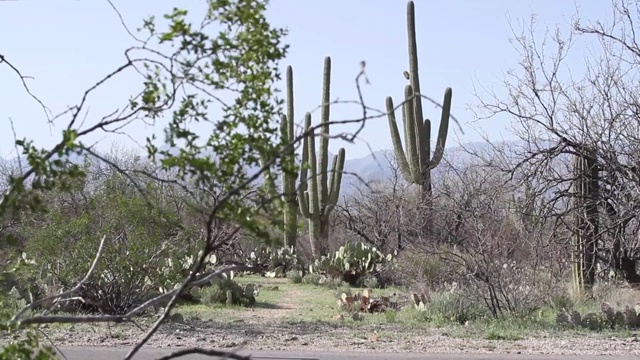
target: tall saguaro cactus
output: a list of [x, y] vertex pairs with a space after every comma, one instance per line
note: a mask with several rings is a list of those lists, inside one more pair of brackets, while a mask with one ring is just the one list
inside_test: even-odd
[[395, 155], [399, 166], [404, 178], [411, 183], [420, 185], [423, 211], [422, 235], [427, 237], [431, 228], [431, 216], [430, 211], [432, 204], [431, 170], [438, 166], [442, 160], [448, 132], [452, 94], [452, 89], [448, 87], [445, 91], [440, 123], [434, 154], [431, 157], [431, 121], [423, 117], [422, 103], [420, 88], [417, 45], [415, 23], [415, 7], [413, 1], [409, 1], [407, 7], [407, 19], [409, 59], [410, 70], [408, 76], [410, 84], [405, 87], [405, 101], [402, 107], [403, 113], [404, 136], [406, 151], [403, 147], [396, 120], [393, 101], [391, 97], [387, 97], [386, 104], [388, 119]]
[[572, 244], [572, 277], [574, 289], [579, 292], [587, 291], [594, 285], [596, 272], [596, 257], [598, 226], [598, 213], [597, 204], [599, 192], [599, 187], [597, 161], [593, 152], [586, 151], [581, 155], [576, 155], [574, 165], [575, 214], [574, 225], [574, 233]]
[[[281, 117], [280, 128], [281, 141], [285, 148], [280, 157], [279, 175], [281, 176], [282, 188], [282, 197], [284, 208], [283, 222], [284, 232], [284, 245], [296, 247], [298, 220], [296, 182], [298, 173], [296, 167], [296, 157], [295, 148], [292, 143], [295, 139], [294, 126], [295, 119], [294, 112], [293, 79], [293, 69], [288, 65], [286, 75], [286, 114]], [[275, 178], [269, 168], [265, 169], [266, 189], [273, 198], [280, 196], [275, 182]], [[266, 161], [266, 157], [262, 157], [262, 166]]]
[[324, 64], [321, 117], [321, 132], [318, 159], [316, 155], [315, 142], [315, 132], [311, 127], [311, 113], [306, 113], [305, 118], [305, 131], [309, 134], [304, 138], [302, 159], [303, 165], [300, 171], [300, 184], [298, 188], [298, 198], [301, 214], [308, 219], [312, 255], [316, 258], [326, 253], [329, 234], [329, 216], [338, 201], [345, 159], [345, 149], [341, 148], [333, 160], [330, 179], [328, 168], [329, 139], [330, 95], [331, 61], [330, 57], [325, 57]]
[[294, 172], [295, 162], [295, 149], [292, 145], [295, 138], [294, 127], [295, 116], [294, 115], [293, 72], [292, 67], [288, 65], [286, 75], [286, 85], [287, 91], [286, 96], [287, 114], [283, 116], [281, 126], [281, 135], [290, 146], [282, 158], [282, 174], [284, 209], [284, 246], [295, 246], [297, 238], [297, 213], [296, 184], [297, 172]]

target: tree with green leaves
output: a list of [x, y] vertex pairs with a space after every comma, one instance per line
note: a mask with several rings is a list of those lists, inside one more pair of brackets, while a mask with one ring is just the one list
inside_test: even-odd
[[[151, 135], [147, 140], [146, 149], [148, 160], [176, 176], [165, 181], [180, 186], [200, 201], [191, 203], [202, 216], [205, 233], [200, 253], [189, 274], [179, 287], [161, 296], [158, 301], [167, 301], [166, 310], [127, 355], [128, 360], [144, 345], [170, 315], [179, 295], [202, 279], [194, 281], [203, 268], [207, 256], [228, 241], [237, 231], [231, 231], [229, 236], [217, 236], [213, 228], [216, 221], [222, 220], [246, 231], [263, 234], [269, 225], [259, 214], [280, 211], [279, 204], [264, 202], [265, 196], [247, 196], [247, 189], [260, 175], [263, 170], [274, 166], [286, 146], [278, 134], [281, 105], [275, 84], [280, 77], [277, 64], [287, 54], [287, 45], [282, 41], [287, 31], [271, 26], [265, 17], [266, 0], [208, 0], [206, 13], [198, 24], [187, 22], [187, 11], [175, 8], [160, 21], [152, 17], [146, 20], [136, 38], [139, 44], [125, 51], [125, 61], [112, 72], [107, 74], [80, 96], [80, 102], [59, 116], [57, 122], [66, 117], [68, 125], [61, 133], [57, 144], [49, 149], [38, 148], [30, 139], [16, 139], [26, 164], [24, 171], [10, 178], [9, 187], [0, 198], [0, 214], [3, 219], [27, 212], [47, 213], [46, 194], [52, 191], [70, 191], [77, 180], [87, 176], [81, 164], [67, 161], [72, 158], [85, 156], [109, 163], [104, 157], [84, 140], [88, 135], [103, 132], [126, 132], [126, 124], [137, 121], [167, 121], [163, 143]], [[124, 74], [127, 69], [134, 69], [141, 75], [139, 92], [131, 97], [124, 109], [94, 121], [88, 120], [80, 127], [80, 120], [98, 88]], [[44, 316], [27, 317], [28, 311], [21, 311], [2, 324], [2, 331], [14, 332], [52, 320]], [[38, 339], [32, 331], [26, 341], [18, 340], [3, 348], [0, 358], [13, 358], [37, 351]], [[75, 287], [95, 274], [105, 242], [114, 241], [96, 233], [92, 243], [97, 254], [84, 279]], [[128, 321], [137, 313], [138, 308], [123, 315], [105, 316], [98, 321], [112, 322]], [[0, 59], [20, 76], [20, 64], [11, 63], [11, 54], [3, 54]], [[194, 129], [195, 124], [211, 124], [210, 131], [206, 135]], [[129, 176], [133, 187], [143, 195], [149, 191]], [[249, 174], [247, 169], [260, 165], [260, 159], [267, 159], [257, 174]], [[56, 322], [77, 322], [73, 317], [57, 317]], [[24, 310], [30, 310], [44, 303], [36, 300]], [[218, 94], [231, 94], [231, 101], [224, 102]], [[128, 171], [114, 166], [126, 179]], [[167, 53], [165, 43], [172, 46], [172, 53]], [[150, 178], [155, 174], [142, 173]]]

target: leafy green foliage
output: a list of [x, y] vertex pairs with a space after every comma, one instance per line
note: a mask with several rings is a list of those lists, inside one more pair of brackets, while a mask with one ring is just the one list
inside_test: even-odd
[[[265, 233], [264, 218], [257, 216], [259, 208], [274, 209], [264, 202], [250, 202], [236, 190], [251, 181], [246, 168], [260, 165], [260, 159], [277, 159], [283, 145], [276, 140], [280, 126], [276, 120], [281, 111], [282, 101], [276, 98], [275, 82], [281, 78], [276, 63], [285, 56], [287, 47], [280, 42], [286, 31], [270, 27], [264, 16], [267, 1], [247, 0], [231, 1], [210, 1], [207, 21], [225, 24], [214, 39], [207, 31], [193, 28], [185, 22], [186, 10], [176, 10], [165, 17], [171, 20], [167, 30], [160, 31], [151, 23], [144, 25], [149, 35], [157, 37], [162, 42], [180, 40], [176, 47], [180, 56], [187, 56], [189, 60], [178, 60], [176, 74], [169, 74], [159, 65], [150, 66], [142, 109], [152, 109], [169, 100], [164, 94], [173, 84], [173, 75], [186, 80], [193, 90], [228, 91], [236, 96], [232, 103], [222, 103], [222, 113], [215, 123], [214, 130], [206, 137], [188, 126], [192, 124], [211, 121], [213, 107], [219, 100], [215, 97], [200, 97], [190, 93], [179, 100], [168, 127], [165, 132], [166, 142], [172, 149], [166, 150], [155, 147], [150, 139], [147, 145], [151, 159], [159, 159], [164, 169], [174, 169], [179, 180], [190, 180], [197, 188], [215, 189], [218, 194], [225, 194], [225, 202], [213, 201], [217, 217], [233, 221], [254, 232]], [[259, 189], [265, 197], [267, 190]]]
[[[26, 226], [20, 230], [30, 239], [25, 249], [32, 262], [28, 267], [31, 271], [23, 272], [23, 283], [38, 284], [37, 298], [48, 294], [46, 289], [71, 288], [86, 274], [96, 253], [99, 237], [107, 236], [103, 252], [91, 279], [85, 283], [77, 295], [82, 297], [88, 309], [114, 314], [122, 314], [139, 305], [147, 298], [168, 288], [172, 289], [189, 270], [185, 257], [197, 251], [194, 243], [188, 244], [195, 233], [184, 228], [179, 214], [160, 204], [170, 196], [152, 183], [147, 183], [145, 197], [127, 186], [127, 179], [115, 172], [111, 172], [90, 191], [88, 183], [74, 190], [82, 197], [74, 201], [63, 194], [49, 193], [52, 205], [47, 213], [34, 219], [34, 226]], [[154, 206], [148, 207], [150, 201]]]
[[[0, 360], [28, 359], [43, 360], [56, 359], [57, 355], [52, 346], [41, 344], [34, 331], [16, 331], [16, 329], [3, 324], [0, 327], [0, 332], [5, 333], [11, 336], [11, 340], [4, 344], [0, 351]], [[24, 334], [24, 339], [19, 335]]]
[[[281, 113], [275, 83], [280, 77], [277, 64], [286, 54], [287, 46], [281, 42], [286, 31], [269, 26], [264, 14], [268, 0], [209, 0], [205, 18], [195, 26], [186, 20], [187, 10], [175, 9], [164, 17], [164, 25], [152, 17], [144, 21], [141, 31], [147, 35], [144, 45], [136, 50], [150, 57], [135, 59], [129, 51], [127, 63], [106, 77], [105, 82], [126, 68], [136, 66], [136, 70], [144, 75], [143, 90], [139, 96], [132, 97], [127, 109], [117, 120], [109, 119], [80, 131], [77, 119], [86, 109], [85, 94], [80, 103], [70, 111], [70, 120], [57, 145], [50, 149], [39, 149], [31, 140], [23, 139], [17, 142], [27, 160], [28, 171], [9, 179], [10, 188], [0, 200], [0, 219], [5, 219], [16, 214], [26, 217], [33, 215], [39, 226], [26, 227], [28, 242], [26, 252], [33, 265], [24, 273], [35, 278], [44, 293], [56, 283], [68, 288], [85, 273], [95, 253], [100, 235], [107, 236], [106, 247], [95, 273], [79, 294], [108, 312], [124, 312], [161, 284], [172, 284], [180, 279], [181, 266], [168, 266], [167, 258], [178, 262], [195, 249], [188, 243], [178, 244], [187, 231], [176, 224], [177, 218], [157, 202], [147, 201], [154, 196], [154, 185], [140, 187], [139, 180], [126, 177], [131, 183], [117, 185], [135, 191], [121, 192], [99, 191], [92, 193], [85, 209], [74, 214], [64, 207], [50, 208], [48, 199], [69, 191], [86, 177], [85, 169], [67, 160], [73, 155], [95, 154], [83, 142], [83, 137], [106, 127], [142, 118], [152, 121], [168, 118], [163, 147], [158, 145], [154, 136], [147, 140], [148, 158], [162, 165], [163, 170], [177, 174], [174, 182], [186, 183], [199, 194], [196, 208], [201, 212], [194, 218], [207, 220], [203, 258], [215, 248], [211, 230], [215, 219], [222, 219], [264, 236], [266, 221], [275, 217], [260, 215], [278, 210], [279, 203], [266, 203], [263, 196], [246, 197], [246, 187], [258, 176], [248, 176], [247, 169], [258, 164], [259, 158], [268, 159], [266, 166], [275, 165], [282, 148], [274, 121]], [[15, 358], [35, 347], [34, 332], [27, 332], [26, 340], [4, 348], [1, 358]], [[213, 130], [202, 136], [202, 130], [193, 128], [199, 124], [213, 124]], [[208, 28], [213, 24], [218, 25], [214, 33]], [[167, 46], [171, 47], [170, 54], [165, 56]], [[223, 94], [231, 99], [222, 102]]]

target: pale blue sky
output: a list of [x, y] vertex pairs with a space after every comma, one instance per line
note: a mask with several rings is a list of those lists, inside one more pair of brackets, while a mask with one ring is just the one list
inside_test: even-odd
[[[281, 65], [283, 70], [289, 63], [294, 69], [297, 120], [301, 121], [304, 111], [315, 108], [320, 102], [323, 56], [330, 55], [333, 61], [332, 99], [355, 100], [357, 96], [354, 80], [361, 60], [366, 60], [370, 85], [363, 88], [366, 104], [383, 110], [385, 97], [392, 94], [396, 103], [400, 101], [406, 81], [402, 75], [403, 70], [408, 69], [406, 26], [406, 0], [375, 1], [371, 0], [272, 0], [268, 15], [272, 24], [288, 28], [290, 33], [286, 40], [291, 46], [288, 57]], [[465, 124], [475, 119], [467, 107], [476, 105], [473, 83], [499, 88], [504, 71], [517, 66], [517, 53], [509, 42], [511, 35], [508, 19], [517, 27], [534, 12], [542, 25], [568, 24], [578, 3], [585, 18], [598, 19], [610, 14], [610, 1], [528, 0], [461, 0], [439, 1], [415, 0], [423, 93], [440, 100], [447, 85], [453, 88], [454, 113], [463, 123], [466, 135], [462, 135], [453, 127], [450, 132], [450, 143], [480, 140], [479, 129], [493, 138], [511, 137], [507, 134], [508, 119], [490, 120], [470, 127]], [[78, 102], [84, 90], [124, 62], [123, 51], [134, 43], [107, 2], [100, 0], [69, 1], [33, 1], [0, 1], [0, 52], [26, 75], [35, 77], [29, 83], [31, 89], [55, 114]], [[4, 64], [0, 64], [0, 156], [13, 156], [13, 137], [8, 118], [13, 118], [18, 136], [33, 139], [39, 146], [50, 146], [59, 139], [62, 122], [51, 131], [41, 109], [24, 91], [17, 76]], [[135, 30], [148, 15], [160, 16], [175, 7], [185, 7], [194, 12], [202, 11], [202, 1], [113, 0], [129, 27]], [[90, 102], [88, 123], [115, 110], [136, 90], [140, 79], [125, 74], [94, 95]], [[331, 149], [335, 152], [339, 146], [346, 146], [348, 159], [365, 156], [370, 152], [364, 141], [374, 150], [389, 149], [391, 145], [386, 117], [369, 122], [356, 145], [332, 142]], [[359, 113], [358, 105], [342, 105], [332, 110], [332, 119], [357, 117]], [[129, 127], [128, 134], [141, 143], [152, 130], [140, 125]], [[104, 148], [114, 141], [133, 146], [126, 138], [101, 137], [91, 138], [102, 141]], [[427, 117], [439, 119], [439, 110], [427, 105], [425, 111]]]

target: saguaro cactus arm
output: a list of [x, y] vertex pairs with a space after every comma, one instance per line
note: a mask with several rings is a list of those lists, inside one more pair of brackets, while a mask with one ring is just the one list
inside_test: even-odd
[[310, 194], [307, 198], [310, 200], [308, 204], [309, 208], [309, 212], [314, 216], [320, 213], [320, 198], [319, 189], [326, 187], [326, 183], [322, 183], [318, 184], [319, 180], [318, 171], [317, 159], [315, 147], [315, 133], [313, 129], [309, 132], [308, 141], [308, 152], [309, 158], [308, 158], [310, 169], [311, 175], [310, 179], [311, 185], [309, 190]]
[[[306, 134], [303, 139], [303, 143], [302, 162], [300, 172], [300, 178], [298, 192], [299, 207], [302, 215], [306, 218], [310, 218], [311, 217], [309, 205], [308, 182], [309, 151], [309, 135]], [[307, 134], [311, 127], [311, 113], [305, 113], [305, 125], [304, 132]]]
[[397, 125], [392, 98], [386, 98], [386, 105], [391, 136], [395, 154], [401, 171], [406, 180], [415, 184], [421, 184], [428, 179], [428, 171], [438, 166], [443, 157], [449, 126], [452, 97], [452, 89], [448, 87], [445, 91], [438, 134], [434, 153], [432, 158], [430, 149], [431, 137], [431, 121], [423, 117], [422, 101], [420, 93], [420, 88], [415, 20], [415, 11], [413, 1], [409, 1], [407, 9], [407, 24], [409, 43], [409, 52], [410, 72], [404, 75], [409, 79], [410, 84], [405, 87], [403, 110], [404, 137], [406, 150], [403, 146]]
[[321, 132], [319, 160], [319, 164], [321, 171], [319, 180], [322, 184], [321, 189], [322, 193], [320, 195], [322, 199], [327, 199], [329, 194], [327, 188], [328, 174], [326, 170], [328, 169], [328, 158], [329, 146], [330, 128], [329, 124], [330, 120], [330, 94], [331, 72], [331, 61], [330, 57], [325, 57], [324, 61], [323, 74], [322, 102], [321, 105]]
[[345, 158], [345, 149], [341, 148], [338, 154], [333, 157], [332, 168], [332, 172], [330, 180], [330, 184], [329, 193], [326, 206], [324, 212], [324, 214], [328, 216], [338, 202], [341, 183], [344, 168]]
[[298, 193], [299, 208], [303, 216], [309, 219], [309, 227], [311, 235], [311, 243], [312, 253], [316, 256], [326, 250], [326, 241], [329, 234], [329, 215], [338, 200], [345, 159], [345, 150], [341, 149], [333, 159], [331, 173], [329, 177], [328, 164], [330, 130], [329, 132], [330, 114], [330, 82], [331, 62], [330, 57], [325, 57], [324, 64], [320, 130], [320, 140], [319, 153], [316, 153], [315, 144], [315, 132], [311, 127], [311, 116], [308, 112], [305, 116], [305, 134], [303, 148], [303, 159], [304, 163], [300, 175], [300, 182]]
[[[452, 97], [452, 88], [446, 88], [444, 96], [440, 122], [437, 140], [434, 153], [432, 158], [429, 162], [429, 168], [432, 169], [439, 165], [443, 157], [445, 147], [448, 134], [450, 120]], [[429, 123], [428, 133], [430, 137], [431, 130]]]
[[415, 131], [416, 127], [415, 120], [413, 116], [413, 111], [409, 110], [412, 105], [411, 87], [409, 85], [405, 92], [405, 102], [402, 107], [403, 113], [404, 137], [407, 148], [407, 152], [405, 153], [400, 134], [398, 130], [393, 101], [392, 97], [387, 97], [386, 102], [386, 108], [388, 116], [388, 120], [394, 152], [401, 172], [404, 178], [409, 182], [417, 184], [419, 181], [419, 160], [417, 156], [416, 132]]

